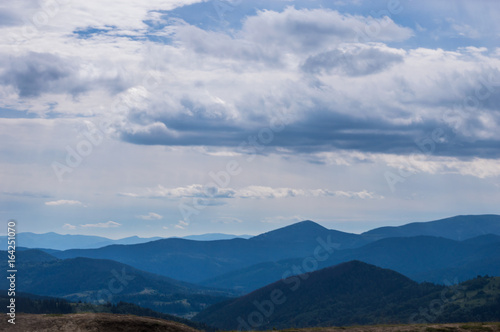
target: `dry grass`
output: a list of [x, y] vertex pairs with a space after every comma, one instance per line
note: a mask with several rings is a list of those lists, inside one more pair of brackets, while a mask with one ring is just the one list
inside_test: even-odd
[[4, 318], [0, 323], [0, 331], [41, 332], [119, 332], [197, 332], [197, 330], [179, 323], [164, 320], [155, 318], [141, 317], [130, 315], [121, 315], [102, 313], [87, 313], [83, 314], [49, 315], [20, 314], [16, 316], [16, 324], [12, 325]]
[[459, 332], [471, 331], [476, 332], [500, 332], [500, 323], [455, 323], [453, 324], [433, 324], [411, 325], [385, 325], [363, 326], [341, 327], [310, 328], [298, 329], [292, 329], [282, 330], [282, 332], [383, 332]]

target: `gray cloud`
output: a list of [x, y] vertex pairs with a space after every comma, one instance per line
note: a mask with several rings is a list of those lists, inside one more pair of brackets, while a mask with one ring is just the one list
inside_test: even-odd
[[330, 73], [334, 72], [338, 74], [352, 76], [361, 76], [376, 73], [384, 70], [395, 64], [403, 61], [403, 56], [397, 53], [384, 51], [374, 47], [357, 47], [353, 49], [344, 50], [336, 49], [321, 53], [308, 57], [301, 69], [309, 73], [319, 74], [323, 72]]
[[4, 8], [0, 8], [0, 27], [10, 26], [14, 26], [22, 24], [22, 20], [12, 11], [8, 9]]
[[5, 65], [5, 69], [0, 78], [0, 83], [4, 85], [12, 85], [18, 92], [20, 97], [37, 97], [45, 93], [63, 93], [75, 96], [88, 91], [98, 88], [103, 88], [114, 93], [123, 90], [125, 85], [119, 76], [110, 79], [101, 77], [89, 78], [84, 76], [85, 70], [80, 59], [74, 58], [65, 58], [49, 53], [42, 53], [30, 52], [25, 55], [10, 58]]

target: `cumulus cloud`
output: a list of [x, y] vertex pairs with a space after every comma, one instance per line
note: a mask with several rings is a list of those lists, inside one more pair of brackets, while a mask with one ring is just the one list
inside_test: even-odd
[[44, 93], [56, 94], [59, 93], [75, 96], [88, 91], [92, 89], [101, 88], [107, 89], [111, 88], [114, 93], [123, 89], [124, 83], [120, 81], [120, 77], [106, 77], [106, 68], [97, 68], [93, 65], [85, 62], [78, 58], [65, 58], [49, 53], [43, 53], [29, 52], [28, 54], [12, 58], [4, 64], [5, 68], [2, 74], [0, 74], [0, 84], [9, 85], [16, 89], [20, 98], [33, 97], [37, 97]]
[[496, 159], [488, 159], [475, 157], [471, 158], [463, 159], [455, 157], [439, 156], [417, 150], [415, 150], [414, 154], [404, 155], [352, 152], [321, 152], [307, 157], [314, 159], [310, 162], [333, 165], [352, 165], [362, 163], [384, 164], [395, 170], [396, 174], [399, 169], [405, 174], [425, 173], [434, 175], [453, 174], [467, 175], [482, 179], [495, 177], [500, 175], [500, 160]]
[[78, 227], [77, 226], [67, 223], [63, 225], [62, 228], [68, 230], [74, 230]]
[[45, 202], [45, 205], [50, 206], [59, 206], [63, 205], [78, 206], [85, 206], [82, 202], [75, 200], [58, 200], [56, 201], [51, 201]]
[[179, 220], [177, 224], [174, 227], [178, 229], [184, 230], [188, 225], [189, 227], [189, 223], [182, 220]]
[[367, 75], [382, 71], [397, 63], [402, 62], [404, 58], [404, 51], [400, 51], [393, 49], [385, 49], [385, 47], [375, 46], [356, 45], [348, 49], [335, 49], [314, 55], [307, 58], [302, 68], [306, 72], [318, 74], [325, 72], [329, 74], [333, 72], [343, 75], [354, 76], [358, 76]]
[[122, 224], [112, 221], [107, 221], [109, 222], [102, 223], [88, 224], [84, 224], [80, 225], [80, 227], [85, 228], [114, 228], [122, 226]]
[[138, 194], [134, 193], [125, 193], [119, 194], [123, 196], [143, 198], [158, 198], [162, 197], [175, 198], [186, 198], [197, 197], [209, 200], [210, 199], [238, 198], [247, 199], [264, 199], [298, 197], [337, 197], [366, 199], [383, 198], [365, 190], [359, 192], [347, 191], [334, 191], [326, 189], [305, 189], [283, 188], [274, 188], [266, 186], [250, 186], [239, 189], [227, 188], [219, 188], [215, 186], [206, 186], [195, 184], [185, 187], [181, 187], [168, 189], [160, 185], [156, 188], [149, 188], [142, 193]]
[[[271, 46], [288, 48], [297, 52], [311, 52], [342, 43], [340, 42], [401, 41], [410, 38], [413, 34], [411, 29], [399, 26], [388, 17], [377, 19], [370, 17], [342, 14], [333, 10], [323, 9], [301, 10], [289, 7], [281, 12], [267, 10], [258, 12], [255, 16], [248, 17], [243, 25], [242, 34], [247, 38], [255, 42]], [[376, 27], [374, 31], [369, 30]]]
[[152, 212], [151, 212], [146, 215], [142, 215], [136, 216], [139, 218], [145, 220], [160, 220], [164, 217], [156, 213]]
[[220, 188], [216, 186], [206, 186], [198, 184], [194, 184], [186, 187], [169, 188], [159, 185], [155, 188], [148, 188], [145, 192], [141, 193], [120, 193], [120, 195], [125, 196], [131, 197], [152, 198], [161, 198], [165, 197], [176, 198], [188, 197], [211, 198], [229, 198], [235, 196], [235, 191], [231, 189], [227, 188]]

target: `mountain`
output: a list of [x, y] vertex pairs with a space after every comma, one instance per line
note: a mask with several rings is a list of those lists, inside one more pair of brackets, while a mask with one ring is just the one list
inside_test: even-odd
[[245, 330], [284, 329], [302, 327], [360, 325], [373, 324], [414, 323], [433, 322], [474, 321], [494, 321], [500, 316], [500, 278], [478, 278], [451, 288], [427, 283], [419, 284], [396, 272], [357, 261], [350, 261], [339, 265], [281, 280], [241, 297], [216, 304], [206, 309], [194, 317], [195, 321], [203, 322], [223, 330]]
[[182, 237], [183, 239], [201, 241], [227, 240], [237, 238], [249, 239], [250, 238], [254, 236], [252, 235], [235, 235], [219, 233], [206, 233], [208, 234], [195, 235], [191, 235]]
[[422, 235], [438, 237], [442, 237], [455, 240], [463, 240], [476, 237], [481, 235], [492, 234], [500, 235], [500, 215], [464, 215], [428, 222], [420, 222], [410, 223], [402, 226], [377, 228], [361, 234], [367, 239], [376, 240], [393, 237], [409, 237]]
[[[424, 273], [442, 266], [444, 259], [440, 259], [441, 254], [431, 250], [435, 246], [442, 246], [445, 253], [451, 250], [452, 243], [446, 244], [421, 243], [429, 240], [422, 239], [412, 240], [412, 248], [406, 248], [406, 239], [378, 243], [373, 249], [377, 249], [380, 255], [392, 255], [394, 249], [396, 254], [391, 265], [385, 264], [383, 258], [374, 254], [369, 246], [378, 236], [352, 234], [328, 229], [308, 220], [246, 239], [239, 239], [208, 241], [197, 241], [173, 238], [132, 245], [113, 245], [95, 249], [75, 249], [52, 253], [55, 257], [62, 258], [83, 257], [109, 259], [121, 262], [142, 270], [193, 283], [197, 283], [258, 264], [266, 262], [276, 262], [281, 260], [306, 257], [328, 251], [328, 260], [322, 263], [324, 267], [355, 259], [364, 260], [366, 256], [367, 262], [394, 269], [401, 273], [413, 275], [417, 265], [411, 264], [406, 268], [400, 268], [411, 260], [402, 253], [421, 249], [435, 256], [432, 264], [423, 262], [420, 266], [425, 266]], [[451, 223], [447, 221], [430, 222], [429, 224], [439, 225], [443, 222], [449, 229], [450, 234], [457, 234], [474, 224], [474, 217], [467, 217], [467, 222]], [[484, 216], [478, 216], [478, 225], [483, 225], [481, 233], [486, 232]], [[499, 216], [494, 216], [487, 223], [492, 231]], [[457, 255], [447, 254], [453, 263]], [[273, 279], [265, 279], [266, 283], [276, 279], [274, 274]], [[257, 283], [252, 286], [263, 286]]]
[[344, 247], [350, 247], [353, 243], [351, 234], [329, 230], [309, 221], [300, 223], [247, 239], [239, 239], [208, 241], [197, 241], [173, 238], [132, 245], [113, 245], [95, 249], [76, 249], [59, 252], [52, 254], [59, 258], [68, 258], [81, 257], [109, 259], [121, 262], [149, 272], [160, 274], [174, 279], [192, 282], [199, 282], [209, 277], [213, 277], [258, 263], [305, 256], [314, 251], [319, 246]]
[[[16, 251], [16, 258], [18, 262], [28, 263], [35, 262], [48, 262], [53, 261], [58, 259], [52, 255], [41, 250], [35, 249], [25, 249], [27, 250]], [[5, 253], [6, 255], [8, 254], [4, 251], [0, 251], [1, 252]]]
[[[263, 329], [320, 326], [340, 326], [356, 324], [376, 324], [389, 323], [406, 320], [418, 309], [418, 303], [413, 300], [438, 292], [442, 287], [429, 284], [421, 285], [395, 272], [357, 261], [352, 261], [305, 275], [293, 277], [276, 282], [242, 297], [217, 304], [199, 313], [194, 319], [224, 330], [237, 329]], [[403, 308], [395, 312], [393, 307], [401, 302]]]
[[[161, 237], [145, 238], [134, 236], [117, 240], [114, 240], [103, 237], [84, 235], [63, 235], [52, 232], [39, 234], [28, 232], [22, 232], [17, 234], [16, 239], [16, 245], [27, 248], [38, 248], [64, 250], [78, 248], [98, 248], [113, 244], [131, 244], [142, 243], [162, 239]], [[0, 249], [7, 249], [7, 236], [0, 236]]]
[[[315, 270], [353, 260], [357, 260], [394, 270], [417, 281], [426, 281], [441, 284], [457, 281], [464, 281], [472, 278], [479, 274], [486, 274], [500, 277], [500, 236], [494, 235], [486, 235], [463, 241], [457, 241], [441, 238], [422, 236], [407, 238], [389, 238], [380, 240], [359, 248], [340, 250], [335, 250], [327, 256], [315, 258]], [[256, 264], [202, 281], [200, 284], [208, 287], [225, 288], [245, 293], [250, 292], [282, 278], [286, 271], [292, 271], [295, 275], [304, 270], [304, 265], [314, 257], [313, 253], [305, 257]]]
[[[46, 261], [24, 261], [20, 258], [17, 262], [17, 269], [23, 273], [16, 281], [16, 290], [23, 292], [46, 296], [58, 297], [74, 301], [80, 301], [93, 303], [122, 301], [134, 303], [161, 312], [185, 316], [189, 316], [207, 306], [232, 296], [231, 292], [216, 290], [190, 284], [139, 270], [121, 263], [109, 260], [82, 258]], [[0, 282], [0, 289], [8, 289], [8, 281], [5, 277]], [[5, 270], [7, 269], [4, 262], [1, 267]]]
[[338, 249], [358, 247], [370, 242], [357, 234], [349, 233], [328, 229], [310, 220], [306, 220], [294, 224], [259, 235], [251, 238], [252, 241], [261, 242], [270, 242], [294, 244], [295, 245], [309, 241], [312, 239], [316, 240], [319, 237], [325, 238], [329, 236]]

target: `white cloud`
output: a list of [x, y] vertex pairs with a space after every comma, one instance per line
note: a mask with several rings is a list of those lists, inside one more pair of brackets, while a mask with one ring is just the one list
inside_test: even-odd
[[365, 190], [357, 192], [336, 190], [320, 189], [275, 188], [267, 186], [250, 186], [239, 189], [231, 188], [219, 188], [215, 186], [206, 186], [194, 184], [186, 187], [170, 188], [166, 188], [160, 185], [156, 188], [149, 188], [141, 193], [123, 193], [119, 195], [130, 197], [139, 198], [157, 198], [161, 197], [174, 198], [186, 198], [197, 197], [207, 199], [239, 198], [246, 199], [250, 198], [255, 199], [265, 199], [297, 197], [341, 197], [365, 199], [383, 198]]
[[45, 205], [50, 206], [55, 206], [68, 205], [72, 205], [85, 206], [82, 202], [75, 200], [58, 200], [56, 201], [51, 201], [45, 202]]
[[113, 221], [109, 221], [105, 223], [88, 224], [84, 224], [80, 225], [80, 227], [85, 228], [113, 228], [122, 226], [121, 224]]
[[188, 225], [189, 227], [189, 223], [182, 220], [179, 220], [177, 224], [174, 227], [178, 229], [184, 230]]
[[68, 230], [75, 230], [77, 227], [74, 225], [67, 223], [63, 225], [62, 228]]
[[216, 186], [205, 186], [198, 184], [194, 184], [186, 187], [166, 188], [159, 184], [156, 188], [147, 188], [144, 192], [140, 193], [121, 193], [122, 196], [146, 198], [160, 198], [164, 197], [177, 198], [189, 197], [210, 198], [228, 198], [234, 196], [234, 190], [227, 188], [220, 188]]
[[164, 217], [158, 214], [153, 212], [150, 212], [146, 215], [142, 215], [136, 216], [139, 218], [145, 220], [160, 220]]

